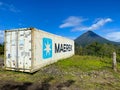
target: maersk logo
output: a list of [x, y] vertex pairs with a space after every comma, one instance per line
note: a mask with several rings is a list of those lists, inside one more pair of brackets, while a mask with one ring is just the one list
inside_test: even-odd
[[51, 58], [52, 56], [52, 39], [48, 38], [43, 38], [43, 59]]

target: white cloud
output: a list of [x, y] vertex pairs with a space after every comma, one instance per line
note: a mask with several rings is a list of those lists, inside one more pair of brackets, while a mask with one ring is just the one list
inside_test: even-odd
[[21, 11], [17, 9], [14, 5], [1, 2], [0, 3], [0, 9], [5, 11], [9, 11], [13, 12], [17, 13], [15, 12], [19, 12]]
[[0, 30], [0, 43], [3, 43], [4, 39], [4, 31]]
[[106, 23], [111, 22], [112, 22], [112, 19], [110, 18], [98, 18], [93, 22], [95, 23], [90, 26], [83, 26], [82, 23], [87, 20], [79, 17], [73, 16], [71, 16], [69, 17], [65, 20], [64, 19], [63, 24], [60, 25], [59, 28], [63, 28], [72, 27], [72, 30], [70, 31], [77, 31], [90, 30], [94, 30], [98, 29], [106, 24]]
[[106, 24], [106, 23], [111, 22], [112, 22], [112, 19], [111, 18], [107, 18], [105, 19], [100, 19], [95, 23], [88, 27], [84, 26], [80, 27], [82, 26], [78, 27], [76, 27], [71, 30], [73, 31], [77, 31], [90, 30], [94, 30], [98, 29]]
[[113, 41], [120, 42], [120, 32], [110, 32], [112, 33], [108, 33], [105, 37], [110, 40]]
[[100, 20], [96, 23], [89, 27], [88, 30], [94, 30], [99, 28], [104, 25], [108, 22], [111, 22], [113, 20], [109, 18], [105, 18], [107, 19], [102, 19]]
[[80, 18], [80, 17], [71, 16], [67, 18], [67, 19], [62, 22], [64, 23], [59, 26], [60, 28], [73, 27], [80, 25], [81, 25], [81, 21], [82, 23], [85, 19]]

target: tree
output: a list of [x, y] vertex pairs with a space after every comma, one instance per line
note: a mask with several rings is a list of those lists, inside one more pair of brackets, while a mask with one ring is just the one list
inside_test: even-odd
[[113, 52], [115, 51], [115, 47], [111, 44], [103, 44], [100, 50], [101, 57], [102, 56], [104, 56], [111, 57]]
[[4, 53], [4, 44], [0, 44], [0, 55], [3, 55]]
[[90, 44], [85, 46], [85, 47], [80, 46], [80, 45], [75, 44], [75, 54], [80, 55], [93, 55], [101, 57], [105, 57], [103, 56], [108, 57], [112, 58], [110, 57], [112, 57], [112, 53], [115, 52], [116, 52], [117, 56], [117, 61], [119, 61], [120, 63], [120, 45], [115, 45], [107, 43], [101, 44], [97, 42], [94, 42]]
[[101, 47], [102, 45], [97, 42], [93, 42], [92, 44], [86, 46], [85, 49], [88, 55], [97, 55], [98, 56], [100, 52]]

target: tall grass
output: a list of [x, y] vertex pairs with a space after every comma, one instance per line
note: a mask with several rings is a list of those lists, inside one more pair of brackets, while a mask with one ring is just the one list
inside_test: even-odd
[[109, 58], [104, 57], [106, 58], [102, 58], [94, 56], [83, 56], [75, 55], [77, 56], [73, 56], [72, 58], [65, 59], [58, 62], [56, 64], [60, 69], [65, 70], [71, 69], [83, 71], [97, 70], [102, 69], [107, 67], [111, 67], [111, 59]]

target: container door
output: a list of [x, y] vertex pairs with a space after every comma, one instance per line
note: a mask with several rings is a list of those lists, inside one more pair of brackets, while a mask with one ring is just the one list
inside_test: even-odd
[[17, 68], [17, 58], [16, 60], [17, 56], [17, 41], [16, 43], [17, 39], [17, 32], [6, 32], [6, 67], [15, 68]]
[[18, 34], [18, 52], [19, 50], [18, 55], [18, 68], [21, 68], [25, 70], [26, 69], [30, 69], [31, 67], [31, 30], [26, 30], [28, 31], [19, 31]]
[[31, 65], [31, 30], [28, 30], [24, 31], [18, 31], [6, 32], [6, 67], [12, 68], [14, 69], [21, 70], [30, 69]]

